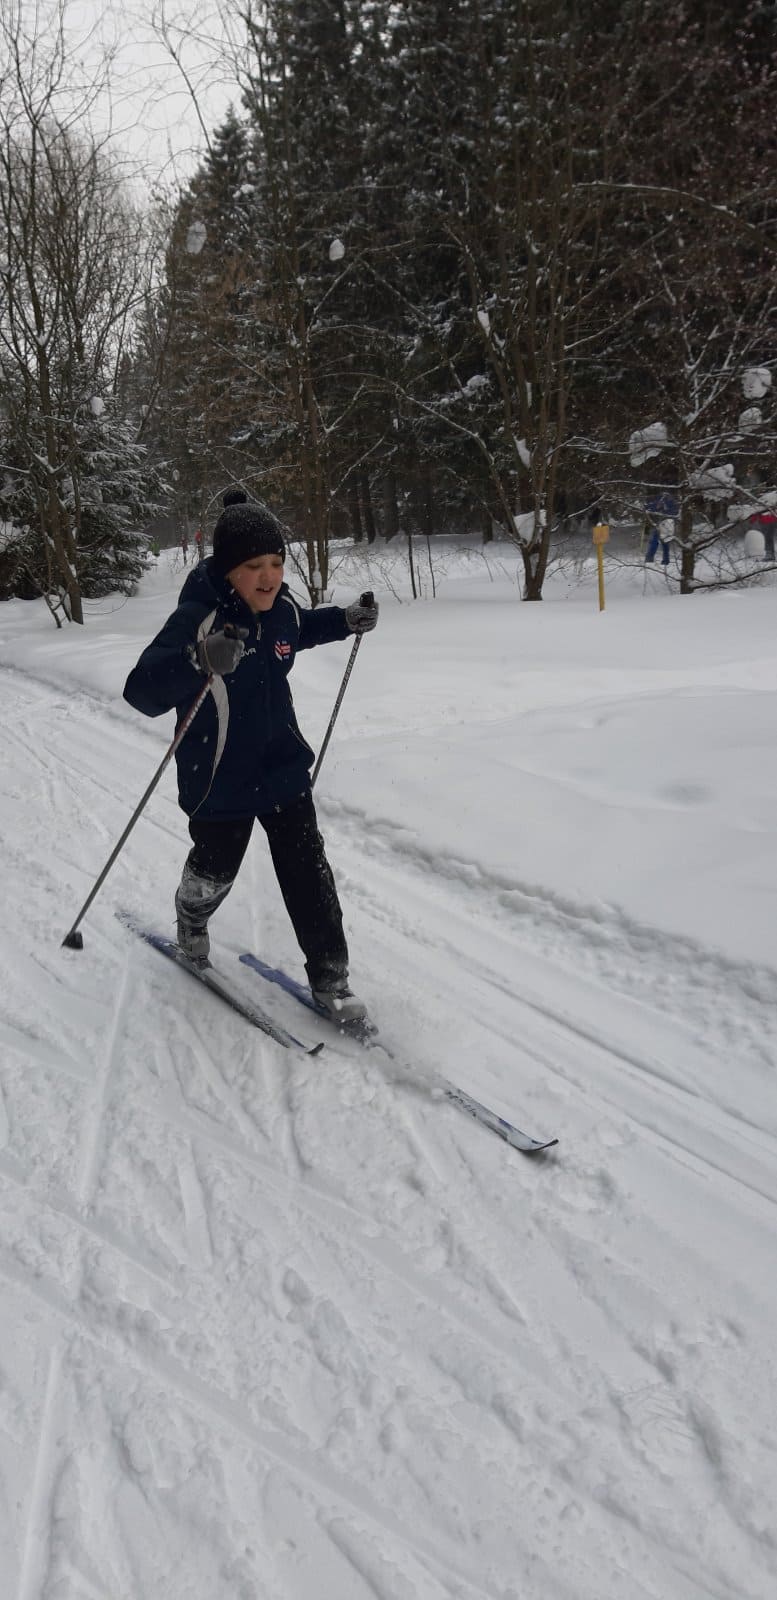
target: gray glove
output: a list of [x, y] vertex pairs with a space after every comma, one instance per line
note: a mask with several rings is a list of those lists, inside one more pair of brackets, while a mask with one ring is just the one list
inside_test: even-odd
[[345, 617], [350, 631], [358, 635], [366, 633], [374, 629], [378, 621], [379, 609], [378, 603], [371, 593], [364, 593], [358, 601], [345, 608]]
[[245, 651], [244, 641], [248, 636], [248, 629], [236, 628], [228, 625], [224, 630], [213, 632], [198, 644], [196, 652], [201, 671], [223, 677], [235, 670]]

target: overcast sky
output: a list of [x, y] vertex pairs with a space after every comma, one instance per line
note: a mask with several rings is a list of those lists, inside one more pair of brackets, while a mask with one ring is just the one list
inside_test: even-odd
[[[172, 182], [191, 173], [204, 139], [191, 91], [195, 93], [202, 118], [211, 133], [231, 102], [239, 103], [239, 88], [229, 64], [230, 47], [227, 31], [217, 0], [126, 0], [66, 0], [66, 20], [69, 68], [89, 74], [107, 54], [110, 58], [110, 91], [99, 96], [90, 115], [96, 133], [111, 132], [119, 148], [128, 154], [133, 167], [141, 168], [147, 183], [161, 177]], [[27, 17], [56, 9], [56, 0], [21, 0]], [[161, 21], [168, 24], [168, 36], [181, 62], [177, 66], [159, 34]]]

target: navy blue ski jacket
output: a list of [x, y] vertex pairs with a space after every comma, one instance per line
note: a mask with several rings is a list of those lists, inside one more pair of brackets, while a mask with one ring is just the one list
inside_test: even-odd
[[258, 815], [285, 806], [308, 790], [314, 755], [298, 729], [288, 678], [297, 650], [344, 639], [350, 635], [343, 608], [332, 606], [310, 610], [299, 607], [284, 582], [270, 610], [255, 615], [225, 579], [214, 573], [211, 557], [192, 570], [183, 587], [176, 610], [141, 655], [124, 688], [124, 698], [139, 712], [155, 717], [176, 708], [178, 726], [203, 686], [204, 678], [197, 664], [196, 647], [200, 640], [229, 623], [248, 630], [244, 655], [233, 673], [213, 679], [211, 690], [176, 753], [180, 805], [186, 813], [208, 821]]

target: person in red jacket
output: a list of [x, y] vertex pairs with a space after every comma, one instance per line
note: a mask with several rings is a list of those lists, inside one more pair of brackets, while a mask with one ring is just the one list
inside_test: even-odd
[[773, 562], [775, 558], [775, 533], [777, 529], [777, 512], [771, 507], [767, 507], [762, 510], [751, 515], [749, 519], [751, 526], [758, 528], [762, 532], [764, 540], [764, 554], [763, 559]]

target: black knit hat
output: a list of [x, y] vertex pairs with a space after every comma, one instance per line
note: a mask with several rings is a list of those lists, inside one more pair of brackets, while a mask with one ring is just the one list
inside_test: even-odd
[[263, 555], [278, 555], [285, 560], [285, 546], [280, 524], [267, 508], [256, 502], [249, 502], [243, 490], [227, 491], [223, 498], [224, 509], [216, 522], [213, 535], [213, 562], [219, 575], [224, 576], [244, 562]]

